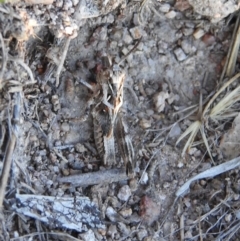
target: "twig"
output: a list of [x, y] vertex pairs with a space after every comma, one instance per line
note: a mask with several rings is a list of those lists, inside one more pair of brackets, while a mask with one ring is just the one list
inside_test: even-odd
[[138, 182], [139, 183], [141, 183], [143, 176], [147, 169], [150, 163], [154, 157], [160, 150], [157, 150], [151, 157], [148, 162], [145, 168], [142, 173], [141, 177]]
[[5, 9], [1, 7], [0, 6], [0, 11], [6, 14], [8, 14], [12, 16], [17, 19], [22, 21], [22, 18], [18, 15], [10, 11], [8, 11]]
[[0, 38], [2, 50], [2, 64], [0, 74], [0, 88], [1, 90], [2, 86], [1, 82], [3, 81], [3, 77], [5, 70], [7, 62], [7, 57], [8, 59], [7, 53], [4, 42], [1, 32], [0, 34]]
[[122, 169], [109, 169], [111, 170], [106, 170], [89, 173], [79, 174], [80, 175], [75, 175], [64, 177], [59, 178], [58, 181], [61, 183], [70, 183], [74, 186], [87, 186], [91, 185], [108, 183], [117, 182], [129, 179], [130, 178], [126, 175], [126, 171]]
[[22, 240], [39, 235], [40, 234], [53, 235], [62, 237], [67, 238], [64, 240], [75, 241], [81, 241], [81, 240], [70, 235], [66, 233], [62, 232], [35, 232], [28, 234], [18, 237], [9, 239], [11, 240], [9, 241], [15, 241]]
[[132, 53], [136, 50], [142, 39], [142, 37], [141, 37], [132, 49], [124, 56], [122, 58], [119, 62], [120, 63], [117, 63], [118, 66], [121, 65], [122, 62]]
[[5, 197], [5, 191], [7, 184], [12, 163], [12, 157], [16, 142], [17, 136], [17, 124], [19, 120], [20, 116], [20, 93], [16, 93], [17, 96], [15, 106], [14, 104], [14, 108], [12, 120], [12, 133], [9, 138], [5, 156], [4, 157], [3, 163], [3, 167], [0, 179], [0, 210], [2, 209], [4, 197]]
[[[33, 74], [31, 70], [28, 66], [29, 65], [25, 64], [23, 60], [18, 58], [16, 58], [12, 56], [9, 54], [8, 53], [8, 57], [10, 61], [14, 61], [23, 67], [27, 72], [28, 73], [32, 83], [31, 84], [37, 83], [36, 82], [34, 79]], [[29, 81], [28, 84], [30, 84]]]
[[72, 38], [67, 38], [62, 54], [61, 60], [58, 66], [56, 73], [56, 85], [58, 88], [59, 84], [59, 79], [63, 66], [67, 53], [71, 39]]
[[[180, 240], [183, 241], [185, 240], [184, 235], [184, 215], [183, 213], [180, 217]], [[180, 205], [182, 206], [182, 202]]]
[[53, 150], [58, 157], [62, 159], [65, 163], [68, 163], [68, 160], [62, 155], [54, 148], [53, 149]]

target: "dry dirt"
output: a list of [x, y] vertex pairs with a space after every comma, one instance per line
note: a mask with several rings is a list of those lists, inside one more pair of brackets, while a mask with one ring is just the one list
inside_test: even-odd
[[[181, 153], [184, 141], [175, 147], [176, 140], [191, 123], [192, 117], [183, 118], [190, 111], [182, 111], [190, 106], [199, 104], [200, 93], [206, 98], [212, 91], [216, 90], [230, 44], [236, 17], [234, 13], [239, 7], [238, 1], [216, 1], [216, 9], [207, 1], [182, 0], [156, 1], [79, 1], [75, 0], [43, 1], [31, 1], [0, 5], [0, 31], [3, 39], [1, 43], [0, 104], [0, 163], [2, 168], [11, 136], [16, 135], [16, 145], [11, 159], [12, 163], [2, 209], [1, 219], [0, 240], [82, 240], [86, 241], [101, 240], [141, 240], [145, 241], [184, 240], [239, 240], [240, 230], [240, 173], [238, 168], [212, 178], [204, 179], [194, 182], [188, 194], [176, 200], [176, 192], [189, 178], [214, 166], [239, 155], [238, 146], [232, 149], [222, 141], [220, 148], [221, 130], [210, 132], [220, 138], [212, 147], [215, 164], [211, 162], [204, 145], [193, 147], [182, 158]], [[140, 40], [139, 46], [120, 64], [126, 73], [123, 104], [121, 112], [128, 126], [135, 153], [135, 176], [128, 179], [120, 174], [118, 182], [104, 183], [104, 175], [99, 184], [86, 186], [75, 182], [66, 183], [64, 177], [110, 170], [125, 167], [116, 149], [118, 164], [109, 168], [104, 166], [95, 146], [93, 132], [93, 121], [91, 113], [83, 120], [91, 93], [81, 82], [94, 83], [102, 55], [110, 55], [115, 62], [119, 62]], [[67, 39], [71, 39], [58, 84], [56, 73], [63, 57]], [[234, 123], [235, 131], [233, 140], [237, 142], [238, 122]], [[225, 132], [231, 127], [233, 118], [223, 127]], [[4, 59], [7, 55], [7, 62], [3, 73]], [[207, 81], [203, 83], [205, 73], [208, 73]], [[230, 138], [228, 133], [224, 140]], [[229, 154], [223, 153], [226, 148]], [[93, 174], [90, 179], [96, 178]]]

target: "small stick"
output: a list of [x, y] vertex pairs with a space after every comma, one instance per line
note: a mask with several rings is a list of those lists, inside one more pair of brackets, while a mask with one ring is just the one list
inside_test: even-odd
[[140, 178], [138, 183], [142, 183], [141, 182], [143, 178], [143, 176], [147, 169], [150, 163], [155, 156], [159, 151], [158, 149], [155, 153], [154, 152], [151, 158], [150, 158], [144, 170], [143, 171], [142, 176], [141, 174], [141, 178]]
[[6, 49], [5, 47], [3, 38], [1, 32], [0, 35], [0, 40], [2, 48], [2, 64], [0, 74], [0, 90], [2, 87], [1, 82], [3, 81], [3, 77], [5, 70], [7, 62], [7, 56], [8, 58], [7, 54]]
[[58, 181], [61, 183], [70, 183], [75, 186], [87, 186], [91, 185], [108, 183], [117, 182], [129, 179], [130, 178], [126, 175], [126, 171], [123, 169], [109, 169], [111, 170], [106, 170], [88, 173], [63, 177], [58, 178]]
[[3, 163], [3, 167], [0, 179], [0, 211], [2, 210], [4, 197], [5, 197], [5, 192], [7, 185], [8, 180], [11, 167], [12, 163], [12, 157], [14, 150], [16, 142], [17, 136], [17, 126], [20, 116], [20, 93], [16, 93], [17, 96], [15, 106], [14, 104], [12, 122], [13, 122], [12, 129], [12, 133], [9, 137], [8, 143], [5, 156], [4, 157]]
[[132, 49], [124, 56], [123, 57], [120, 61], [121, 62], [117, 63], [118, 66], [133, 52], [134, 52], [140, 43], [142, 39], [142, 37], [141, 37]]
[[62, 70], [63, 66], [67, 53], [71, 39], [72, 38], [67, 38], [64, 48], [62, 55], [62, 56], [61, 60], [57, 69], [56, 76], [56, 85], [58, 88], [59, 84], [59, 80], [60, 74]]
[[37, 82], [34, 80], [33, 74], [31, 70], [28, 66], [29, 65], [25, 64], [23, 60], [18, 58], [16, 58], [12, 56], [9, 54], [8, 56], [9, 60], [14, 62], [14, 61], [23, 67], [27, 72], [28, 73], [31, 80], [32, 81], [27, 83], [29, 84], [33, 84]]
[[184, 215], [183, 213], [180, 217], [180, 240], [183, 241], [185, 240], [184, 235]]

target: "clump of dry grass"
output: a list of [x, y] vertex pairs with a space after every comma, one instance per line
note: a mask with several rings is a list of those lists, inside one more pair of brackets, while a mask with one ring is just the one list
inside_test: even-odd
[[[195, 122], [192, 123], [178, 139], [176, 143], [177, 144], [187, 136], [190, 135], [182, 151], [182, 155], [191, 147], [198, 132], [200, 131], [203, 141], [213, 162], [213, 160], [209, 144], [208, 138], [205, 132], [208, 125], [211, 121], [217, 123], [233, 117], [237, 116], [239, 112], [234, 109], [235, 104], [240, 100], [240, 86], [238, 86], [233, 89], [229, 91], [228, 88], [238, 80], [240, 76], [240, 73], [238, 73], [224, 84], [215, 94], [209, 101], [203, 110], [199, 113], [198, 118]], [[223, 98], [213, 107], [212, 106], [217, 99], [225, 90], [227, 92]]]

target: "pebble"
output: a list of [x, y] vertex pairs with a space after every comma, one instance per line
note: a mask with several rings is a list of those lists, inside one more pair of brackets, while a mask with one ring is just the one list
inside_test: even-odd
[[110, 14], [107, 15], [106, 23], [113, 23], [114, 21], [114, 15]]
[[146, 92], [147, 96], [150, 96], [154, 94], [155, 92], [155, 90], [149, 87], [148, 86], [145, 90], [145, 94]]
[[139, 21], [139, 14], [137, 13], [136, 12], [133, 16], [133, 24], [135, 25], [139, 25], [140, 24]]
[[82, 153], [86, 152], [87, 150], [84, 145], [83, 145], [80, 143], [79, 143], [75, 145], [75, 148], [77, 152]]
[[126, 208], [122, 209], [120, 212], [119, 210], [119, 214], [123, 216], [124, 218], [128, 217], [132, 215], [132, 209], [130, 208]]
[[163, 188], [166, 189], [170, 187], [170, 183], [169, 182], [166, 182], [163, 184]]
[[173, 10], [171, 10], [171, 11], [165, 14], [165, 15], [167, 18], [172, 19], [176, 17], [176, 12]]
[[171, 233], [171, 225], [172, 223], [168, 221], [166, 221], [163, 226], [162, 231], [163, 229], [163, 235], [166, 236], [170, 233]]
[[187, 57], [183, 50], [180, 48], [178, 48], [174, 50], [174, 53], [178, 61], [180, 61], [180, 62], [186, 59]]
[[169, 12], [170, 8], [171, 8], [170, 4], [164, 3], [166, 4], [161, 4], [161, 5], [159, 9], [161, 12], [165, 13]]
[[116, 41], [117, 41], [121, 40], [122, 36], [122, 32], [119, 30], [115, 30], [112, 34], [111, 38]]
[[189, 36], [193, 34], [194, 30], [193, 28], [189, 28], [185, 27], [187, 28], [183, 28], [182, 32], [184, 36]]
[[[142, 240], [145, 241], [156, 241], [156, 239], [151, 236], [147, 236], [149, 237], [146, 237]], [[160, 240], [159, 239], [159, 241], [160, 241]]]
[[80, 234], [80, 236], [83, 240], [84, 241], [95, 241], [96, 240], [95, 237], [94, 233], [90, 228], [87, 232]]
[[193, 35], [195, 39], [199, 39], [204, 36], [205, 33], [203, 29], [199, 28], [195, 30], [193, 34]]
[[155, 112], [151, 109], [147, 109], [146, 112], [146, 113], [148, 116], [152, 116], [154, 113]]
[[132, 42], [133, 41], [131, 36], [127, 33], [125, 33], [123, 37], [123, 42], [127, 44], [131, 44]]
[[131, 195], [131, 190], [129, 186], [127, 185], [125, 185], [121, 187], [117, 195], [118, 198], [122, 201], [127, 201]]
[[150, 128], [151, 126], [151, 121], [150, 120], [142, 119], [141, 119], [139, 123], [140, 127], [142, 127], [144, 129]]
[[159, 113], [163, 111], [165, 107], [165, 101], [169, 96], [170, 95], [166, 92], [160, 91], [162, 92], [160, 92], [155, 95], [153, 100], [154, 102], [155, 107], [157, 112], [159, 112]]
[[68, 132], [70, 129], [70, 125], [68, 123], [64, 122], [61, 124], [61, 130], [65, 132]]
[[136, 191], [138, 187], [138, 183], [137, 179], [134, 178], [129, 181], [129, 185], [132, 191], [132, 192]]
[[74, 6], [76, 6], [79, 2], [79, 0], [72, 0], [73, 7]]
[[240, 220], [240, 210], [237, 210], [235, 213], [235, 215], [238, 220]]
[[149, 178], [148, 177], [148, 173], [146, 172], [145, 171], [142, 175], [141, 182], [139, 183], [143, 184], [147, 184]]
[[108, 207], [107, 207], [106, 211], [106, 215], [110, 221], [114, 223], [122, 221], [123, 222], [129, 223], [129, 221], [124, 219], [121, 215], [117, 213], [115, 209], [114, 209], [110, 206]]
[[136, 26], [137, 27], [132, 28], [129, 30], [133, 39], [137, 39], [141, 38], [142, 35], [140, 27]]
[[108, 229], [107, 234], [109, 236], [113, 239], [114, 239], [115, 234], [118, 232], [117, 229], [116, 225], [113, 225], [111, 224]]
[[192, 44], [194, 43], [192, 43], [187, 39], [186, 39], [181, 42], [181, 46], [183, 50], [186, 54], [191, 54], [195, 52], [196, 52], [196, 47]]
[[182, 161], [178, 162], [177, 167], [180, 168], [181, 168], [185, 165], [181, 162]]
[[125, 236], [128, 236], [130, 232], [130, 230], [124, 223], [120, 222], [117, 224], [117, 228], [119, 229], [120, 233], [121, 233]]
[[141, 199], [140, 204], [140, 215], [143, 221], [150, 225], [157, 219], [160, 213], [160, 207], [157, 203], [153, 201], [153, 199], [147, 196], [143, 196]]
[[58, 95], [53, 95], [51, 101], [51, 102], [53, 105], [53, 107], [54, 111], [58, 111], [60, 108], [60, 104], [59, 100]]
[[214, 35], [210, 34], [211, 33], [207, 33], [203, 36], [202, 41], [206, 44], [204, 45], [209, 46], [215, 43], [215, 39]]
[[110, 49], [111, 49], [115, 50], [117, 47], [117, 42], [116, 41], [112, 41], [111, 43], [110, 41]]
[[176, 123], [170, 131], [169, 136], [171, 138], [173, 138], [179, 136], [181, 133], [181, 129], [179, 125], [179, 123]]
[[138, 231], [137, 234], [138, 240], [142, 241], [148, 234], [147, 230], [146, 229], [142, 229]]
[[183, 0], [179, 1], [176, 1], [175, 6], [174, 4], [174, 8], [175, 8], [180, 11], [182, 12], [190, 8], [191, 8], [191, 6], [187, 0]]

